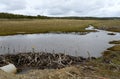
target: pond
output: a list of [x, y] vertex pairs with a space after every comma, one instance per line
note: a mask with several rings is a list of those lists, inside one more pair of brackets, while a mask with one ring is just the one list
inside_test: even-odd
[[[75, 56], [79, 56], [88, 57], [88, 52], [89, 52], [91, 56], [97, 57], [101, 56], [101, 52], [105, 51], [108, 48], [112, 46], [114, 46], [109, 44], [109, 41], [118, 40], [120, 40], [120, 33], [115, 33], [115, 35], [108, 35], [108, 33], [112, 33], [111, 32], [95, 29], [98, 31], [96, 32], [91, 32], [87, 34], [83, 35], [82, 35], [78, 33], [71, 33], [63, 34], [65, 33], [57, 34], [53, 33], [41, 34], [32, 34], [20, 35], [4, 36], [0, 36], [0, 54], [5, 54], [9, 53], [10, 54], [14, 53], [37, 52], [41, 52], [41, 51], [53, 53], [64, 53]], [[90, 28], [86, 28], [87, 31]]]

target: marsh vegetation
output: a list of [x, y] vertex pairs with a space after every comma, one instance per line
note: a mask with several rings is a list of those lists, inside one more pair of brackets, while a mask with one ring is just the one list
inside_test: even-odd
[[[26, 53], [14, 55], [10, 54], [6, 55], [1, 55], [1, 57], [5, 57], [9, 62], [13, 63], [18, 67], [23, 66], [21, 67], [27, 66], [34, 67], [39, 66], [39, 68], [35, 70], [34, 69], [25, 74], [17, 75], [13, 74], [9, 74], [4, 72], [0, 70], [0, 78], [4, 79], [37, 79], [35, 78], [40, 79], [69, 79], [67, 78], [76, 79], [78, 78], [83, 79], [87, 78], [92, 79], [98, 79], [102, 78], [119, 79], [120, 77], [120, 45], [119, 36], [117, 40], [117, 42], [115, 38], [114, 40], [116, 41], [110, 40], [111, 42], [107, 41], [113, 46], [105, 50], [103, 52], [101, 56], [97, 58], [93, 58], [89, 57], [87, 59], [82, 57], [78, 57], [62, 54], [53, 54], [49, 53], [43, 54], [45, 53], [39, 54], [35, 53], [33, 49], [33, 52], [31, 53]], [[24, 16], [18, 16], [23, 18], [19, 20], [17, 14], [14, 19], [8, 18], [0, 19], [0, 35], [3, 36], [9, 35], [24, 34], [29, 34], [48, 33], [61, 33], [80, 32], [95, 32], [95, 30], [86, 30], [85, 28], [89, 26], [89, 25], [93, 25], [96, 28], [102, 30], [106, 30], [112, 32], [118, 33], [117, 35], [119, 35], [120, 31], [120, 20], [118, 19], [96, 19], [98, 20], [91, 18], [93, 19], [86, 19], [82, 20], [79, 18], [58, 18], [46, 19], [46, 17], [42, 17], [45, 19], [42, 19], [34, 17], [30, 17], [28, 16], [27, 18], [24, 18]], [[115, 35], [109, 36], [112, 37], [117, 36]], [[1, 67], [3, 64], [4, 63], [0, 63]], [[38, 58], [42, 56], [44, 58], [40, 59], [42, 58]], [[57, 63], [56, 63], [52, 61], [57, 61]], [[39, 69], [45, 69], [43, 70], [37, 70]], [[33, 19], [28, 19], [28, 18], [32, 18]], [[91, 55], [88, 52], [89, 56]], [[56, 69], [56, 68], [60, 68], [61, 69]], [[4, 47], [1, 48], [4, 49]], [[98, 37], [97, 35], [96, 38]], [[54, 69], [49, 69], [52, 68]], [[16, 17], [17, 15], [17, 19]]]
[[41, 33], [57, 32], [87, 32], [85, 31], [89, 32], [92, 30], [86, 30], [84, 29], [90, 25], [93, 25], [94, 27], [99, 29], [111, 31], [120, 32], [120, 20], [79, 20], [63, 19], [40, 19], [42, 20], [38, 19], [40, 20], [35, 19], [19, 20], [11, 20], [7, 19], [9, 20], [0, 20], [0, 35], [6, 35], [21, 34]]

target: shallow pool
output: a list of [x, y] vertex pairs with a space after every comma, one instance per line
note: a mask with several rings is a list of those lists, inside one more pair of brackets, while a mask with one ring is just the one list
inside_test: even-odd
[[88, 57], [88, 52], [89, 52], [91, 56], [95, 56], [96, 57], [101, 56], [101, 52], [105, 51], [108, 48], [112, 46], [113, 45], [108, 44], [109, 41], [116, 40], [120, 40], [120, 33], [114, 33], [117, 35], [108, 35], [109, 31], [97, 30], [99, 32], [92, 32], [85, 35], [81, 35], [77, 33], [61, 34], [47, 33], [49, 34], [31, 34], [21, 35], [5, 36], [0, 36], [0, 54], [14, 53], [31, 52], [39, 52], [43, 51], [53, 53], [64, 53], [72, 55], [79, 56]]

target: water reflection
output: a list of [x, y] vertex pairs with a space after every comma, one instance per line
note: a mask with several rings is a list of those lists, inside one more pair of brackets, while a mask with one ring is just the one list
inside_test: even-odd
[[101, 51], [102, 52], [107, 49], [107, 48], [113, 46], [107, 43], [110, 41], [115, 40], [120, 40], [120, 33], [114, 33], [117, 35], [108, 35], [109, 32], [100, 30], [97, 30], [100, 32], [92, 32], [88, 34], [84, 35], [72, 34], [73, 33], [65, 34], [55, 34], [51, 33], [47, 34], [32, 34], [22, 35], [6, 36], [0, 36], [0, 54], [12, 53], [25, 52], [32, 52], [30, 51], [38, 52], [42, 51], [49, 52], [62, 53], [66, 53], [72, 55], [77, 55], [87, 57], [88, 55], [87, 51], [88, 52], [89, 52], [91, 56], [93, 56], [97, 57], [101, 55]]

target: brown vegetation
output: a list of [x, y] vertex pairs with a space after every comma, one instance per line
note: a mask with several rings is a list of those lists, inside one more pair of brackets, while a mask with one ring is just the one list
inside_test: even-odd
[[90, 25], [96, 26], [94, 27], [96, 28], [105, 30], [114, 31], [120, 32], [120, 20], [77, 20], [61, 19], [45, 19], [41, 20], [33, 19], [29, 19], [27, 20], [0, 20], [0, 35], [6, 35], [19, 34], [23, 34], [38, 33], [42, 33], [57, 32], [83, 32], [89, 31], [91, 30], [86, 30], [84, 29]]

